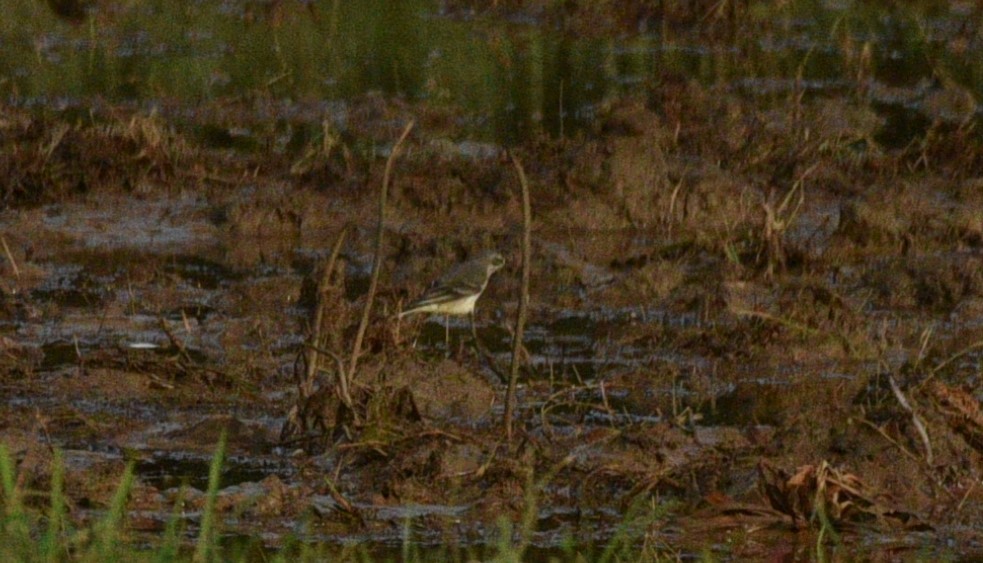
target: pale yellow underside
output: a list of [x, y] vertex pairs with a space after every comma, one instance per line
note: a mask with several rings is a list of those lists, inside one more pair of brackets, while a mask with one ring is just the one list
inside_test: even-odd
[[466, 315], [472, 312], [479, 295], [475, 295], [447, 302], [430, 304], [408, 311], [401, 313], [400, 317], [407, 314], [426, 313], [434, 313], [448, 315]]

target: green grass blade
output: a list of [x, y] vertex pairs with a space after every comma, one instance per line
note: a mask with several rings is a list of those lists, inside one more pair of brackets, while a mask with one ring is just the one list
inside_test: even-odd
[[121, 528], [126, 516], [126, 506], [135, 478], [135, 462], [128, 462], [124, 473], [111, 502], [109, 509], [103, 518], [95, 527], [95, 544], [85, 559], [93, 561], [107, 561], [116, 560], [116, 554]]
[[174, 507], [166, 527], [160, 548], [155, 557], [155, 561], [159, 563], [169, 563], [178, 559], [180, 544], [180, 538], [183, 528], [180, 516], [185, 498], [186, 489], [183, 485], [180, 489], [174, 502]]
[[53, 562], [61, 560], [63, 555], [63, 550], [61, 540], [64, 526], [65, 514], [64, 481], [64, 463], [62, 450], [57, 449], [53, 455], [50, 499], [51, 503], [47, 528], [41, 542], [41, 556], [44, 561]]
[[3, 509], [4, 522], [12, 519], [21, 513], [21, 506], [19, 496], [16, 487], [16, 469], [14, 461], [4, 445], [0, 443], [0, 483], [2, 483], [3, 501], [0, 505]]
[[208, 488], [204, 513], [202, 519], [201, 529], [194, 555], [194, 561], [199, 562], [213, 561], [218, 553], [215, 506], [220, 483], [221, 471], [226, 450], [226, 433], [223, 431], [210, 466]]
[[4, 445], [0, 444], [0, 479], [3, 495], [0, 504], [0, 543], [0, 554], [5, 558], [25, 558], [21, 555], [27, 552], [28, 548], [33, 544], [26, 515], [23, 510], [20, 495], [16, 485], [16, 464]]

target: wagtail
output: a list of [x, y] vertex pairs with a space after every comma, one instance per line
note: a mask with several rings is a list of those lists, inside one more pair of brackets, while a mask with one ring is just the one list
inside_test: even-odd
[[435, 313], [447, 315], [469, 315], [473, 314], [476, 301], [485, 289], [491, 276], [505, 265], [505, 260], [499, 252], [490, 252], [479, 257], [459, 265], [448, 272], [433, 284], [421, 297], [409, 304], [407, 308], [399, 314], [399, 318], [416, 313]]

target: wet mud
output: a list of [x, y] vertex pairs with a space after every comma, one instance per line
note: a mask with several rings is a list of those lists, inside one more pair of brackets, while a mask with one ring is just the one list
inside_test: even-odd
[[[408, 543], [422, 550], [448, 545], [473, 554], [494, 545], [508, 521], [530, 557], [569, 553], [598, 554], [624, 536], [642, 558], [711, 555], [724, 560], [815, 558], [818, 534], [835, 529], [829, 553], [842, 559], [971, 558], [983, 554], [983, 409], [983, 145], [978, 118], [934, 118], [910, 143], [892, 143], [893, 124], [867, 102], [864, 77], [824, 96], [790, 96], [769, 107], [742, 91], [665, 73], [657, 84], [612, 96], [594, 109], [593, 120], [571, 134], [534, 134], [511, 147], [529, 175], [533, 213], [530, 300], [512, 442], [503, 436], [504, 387], [520, 290], [520, 188], [502, 143], [464, 140], [458, 112], [438, 103], [367, 94], [344, 105], [342, 130], [318, 108], [301, 108], [291, 117], [313, 134], [282, 150], [252, 150], [276, 145], [279, 134], [217, 102], [199, 111], [222, 132], [250, 130], [249, 148], [214, 142], [180, 121], [122, 106], [103, 107], [87, 120], [0, 104], [2, 277], [0, 283], [0, 442], [17, 461], [19, 483], [35, 492], [48, 489], [55, 448], [64, 454], [71, 517], [82, 523], [107, 508], [126, 463], [135, 463], [136, 484], [129, 503], [129, 534], [151, 545], [177, 513], [193, 538], [204, 506], [209, 464], [222, 435], [228, 442], [217, 505], [227, 542], [251, 550], [282, 549], [295, 537], [344, 549], [357, 541], [384, 558]], [[467, 320], [393, 316], [446, 268], [494, 247], [508, 260], [477, 303], [477, 350]], [[341, 390], [370, 284], [385, 160], [407, 122], [418, 123], [394, 161], [379, 282], [348, 398]], [[586, 28], [591, 16], [538, 11], [496, 4], [496, 9]], [[613, 13], [605, 27], [655, 18], [685, 26], [688, 14]], [[475, 8], [450, 2], [451, 19]], [[319, 354], [305, 346], [317, 332]]]

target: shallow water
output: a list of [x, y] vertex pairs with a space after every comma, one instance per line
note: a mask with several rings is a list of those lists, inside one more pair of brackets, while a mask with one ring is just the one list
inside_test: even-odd
[[[727, 34], [726, 23], [705, 19], [703, 28], [659, 22], [656, 13], [629, 33], [570, 34], [531, 18], [475, 16], [437, 1], [281, 3], [269, 14], [252, 2], [151, 3], [129, 6], [97, 5], [83, 22], [73, 25], [57, 18], [42, 3], [14, 0], [0, 25], [0, 76], [0, 92], [12, 105], [87, 116], [120, 104], [155, 112], [194, 131], [208, 144], [247, 151], [298, 147], [320, 135], [322, 118], [340, 132], [356, 125], [347, 101], [375, 92], [461, 108], [460, 127], [468, 139], [511, 143], [544, 132], [557, 137], [592, 127], [598, 108], [617, 96], [646, 92], [674, 75], [728, 88], [760, 99], [762, 104], [785, 103], [789, 97], [835, 95], [852, 92], [867, 97], [884, 121], [877, 138], [889, 146], [903, 146], [936, 119], [955, 122], [983, 115], [979, 106], [968, 108], [957, 99], [945, 104], [938, 95], [963, 89], [979, 99], [983, 89], [983, 43], [965, 27], [963, 4], [908, 3], [898, 6], [806, 0], [754, 7], [742, 32]], [[199, 100], [238, 99], [229, 109], [241, 119], [235, 128], [212, 105], [197, 106]], [[269, 128], [275, 130], [276, 147], [263, 147]], [[936, 81], [939, 67], [949, 83]]]

